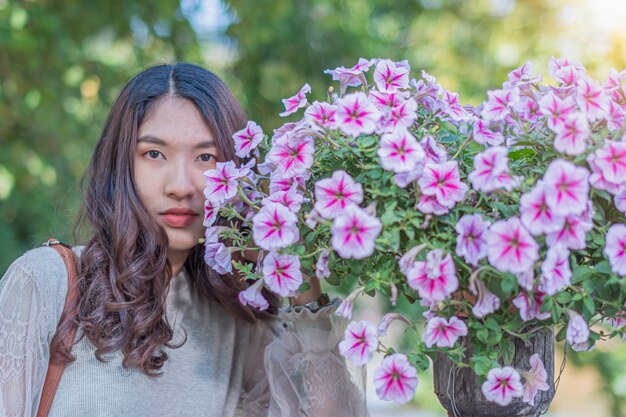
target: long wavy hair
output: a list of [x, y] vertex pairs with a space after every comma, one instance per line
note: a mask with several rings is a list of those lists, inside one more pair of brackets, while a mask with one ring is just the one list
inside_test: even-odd
[[[79, 292], [76, 316], [64, 315], [51, 343], [51, 357], [55, 362], [68, 363], [75, 359], [70, 348], [63, 346], [62, 341], [72, 329], [79, 329], [81, 337], [87, 337], [95, 347], [95, 356], [103, 362], [107, 353], [120, 351], [124, 354], [123, 367], [140, 369], [149, 376], [156, 376], [167, 358], [164, 346], [175, 348], [172, 342], [173, 330], [165, 315], [165, 301], [173, 271], [167, 260], [168, 239], [165, 231], [151, 216], [138, 197], [133, 177], [133, 162], [139, 127], [160, 98], [171, 96], [187, 99], [195, 105], [213, 135], [223, 160], [239, 160], [234, 152], [232, 134], [246, 125], [247, 116], [226, 85], [213, 73], [192, 64], [178, 63], [150, 68], [134, 77], [124, 88], [112, 107], [82, 182], [83, 202], [75, 227], [75, 239], [79, 236], [81, 227], [88, 224], [94, 233], [83, 250], [77, 265]], [[207, 266], [203, 258], [204, 246], [199, 244], [192, 249], [184, 267], [191, 277], [194, 289], [208, 299], [218, 303], [237, 318], [249, 322], [274, 319], [280, 299], [268, 292], [263, 293], [271, 304], [267, 311], [261, 312], [239, 304], [237, 294], [246, 285], [234, 275], [218, 275]]]

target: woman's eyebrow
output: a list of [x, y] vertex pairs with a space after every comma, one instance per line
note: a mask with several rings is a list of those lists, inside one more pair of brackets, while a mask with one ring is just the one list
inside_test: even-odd
[[144, 142], [154, 144], [156, 145], [167, 146], [167, 142], [159, 138], [149, 135], [143, 135], [137, 139], [137, 144]]
[[[137, 143], [149, 143], [162, 146], [166, 146], [169, 144], [164, 140], [151, 135], [144, 135], [138, 138]], [[217, 148], [216, 144], [214, 140], [209, 140], [201, 142], [194, 145], [194, 149], [209, 148]]]
[[216, 148], [216, 144], [215, 141], [211, 140], [207, 140], [209, 141], [204, 141], [199, 143], [194, 146], [194, 149], [207, 148]]

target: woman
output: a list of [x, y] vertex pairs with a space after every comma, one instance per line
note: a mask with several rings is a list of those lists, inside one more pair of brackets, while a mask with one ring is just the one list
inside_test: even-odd
[[[88, 222], [94, 233], [84, 248], [76, 248], [79, 293], [76, 317], [61, 317], [68, 287], [66, 269], [59, 255], [51, 248], [33, 249], [14, 262], [0, 282], [0, 415], [35, 416], [49, 360], [66, 365], [48, 416], [234, 416], [238, 410], [243, 416], [367, 415], [362, 393], [351, 381], [347, 368], [335, 349], [341, 330], [332, 315], [333, 307], [282, 313], [277, 322], [279, 300], [268, 293], [270, 307], [263, 313], [237, 302], [237, 295], [245, 286], [237, 277], [216, 275], [203, 261], [203, 207], [204, 171], [214, 168], [217, 161], [236, 160], [231, 135], [246, 124], [245, 114], [226, 86], [213, 74], [194, 65], [180, 64], [150, 68], [129, 81], [112, 107], [86, 175], [86, 186], [79, 224]], [[321, 297], [319, 283], [313, 281], [312, 289], [291, 302], [303, 306]], [[63, 347], [61, 340], [74, 329], [78, 330], [71, 351]]]

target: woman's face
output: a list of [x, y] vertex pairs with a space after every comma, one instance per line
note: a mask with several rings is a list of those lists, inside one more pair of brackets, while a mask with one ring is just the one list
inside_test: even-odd
[[154, 107], [144, 120], [139, 129], [137, 145], [134, 157], [134, 179], [140, 199], [151, 215], [165, 230], [169, 239], [168, 257], [172, 263], [183, 264], [190, 250], [204, 234], [203, 218], [204, 214], [204, 171], [215, 168], [218, 152], [213, 136], [195, 106], [189, 100], [173, 97], [163, 97]]

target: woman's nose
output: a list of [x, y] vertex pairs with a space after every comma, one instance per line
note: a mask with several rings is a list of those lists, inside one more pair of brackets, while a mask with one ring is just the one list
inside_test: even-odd
[[182, 162], [177, 162], [172, 164], [172, 169], [167, 173], [165, 193], [168, 197], [178, 200], [188, 199], [194, 196], [196, 192], [195, 182], [194, 179], [193, 164], [189, 164]]

